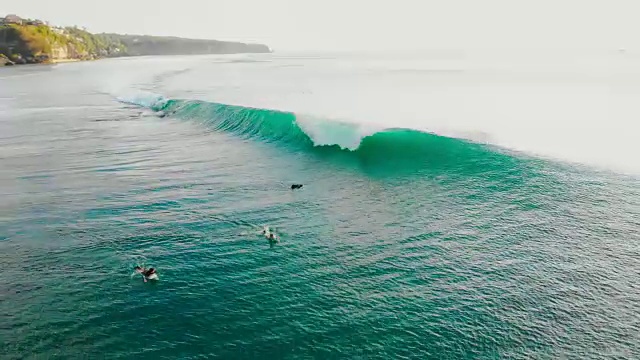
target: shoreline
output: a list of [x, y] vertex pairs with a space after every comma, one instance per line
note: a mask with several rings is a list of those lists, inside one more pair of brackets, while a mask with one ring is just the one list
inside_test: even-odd
[[91, 60], [75, 59], [54, 59], [49, 62], [50, 64], [65, 63], [76, 62], [85, 61], [89, 61]]
[[68, 59], [51, 59], [47, 61], [27, 63], [21, 64], [13, 62], [9, 64], [4, 64], [0, 63], [0, 69], [5, 68], [10, 68], [15, 66], [36, 65], [48, 65], [70, 63], [96, 61], [107, 59], [128, 58], [133, 58], [153, 56], [191, 56], [214, 55], [226, 55], [249, 54], [259, 54], [257, 53], [252, 53], [248, 52], [246, 53], [230, 53], [208, 54], [180, 54], [158, 55], [133, 55], [123, 56], [105, 57], [101, 57], [90, 59], [66, 58]]
[[88, 61], [101, 60], [102, 58], [97, 59], [57, 59], [39, 62], [18, 63], [12, 62], [10, 63], [0, 64], [0, 69], [5, 68], [10, 68], [18, 66], [19, 67], [32, 65], [50, 65], [66, 63], [72, 63]]

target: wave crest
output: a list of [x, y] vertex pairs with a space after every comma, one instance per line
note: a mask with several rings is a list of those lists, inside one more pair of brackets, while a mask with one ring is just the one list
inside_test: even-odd
[[484, 173], [495, 167], [518, 168], [519, 159], [481, 144], [411, 129], [387, 128], [323, 119], [281, 111], [246, 107], [194, 100], [167, 99], [156, 95], [148, 95], [119, 99], [123, 102], [149, 108], [165, 116], [172, 116], [201, 123], [208, 127], [233, 134], [240, 137], [256, 139], [261, 141], [285, 144], [290, 148], [301, 150], [307, 149], [315, 151], [320, 154], [343, 152], [354, 154], [360, 163], [382, 165], [396, 169], [402, 168], [462, 169], [466, 172]]

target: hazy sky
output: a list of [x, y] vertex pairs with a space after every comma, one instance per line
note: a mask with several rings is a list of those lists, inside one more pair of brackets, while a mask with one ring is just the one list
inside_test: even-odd
[[636, 20], [640, 9], [640, 1], [636, 0], [360, 0], [176, 0], [108, 0], [104, 1], [70, 0], [34, 0], [8, 1], [0, 3], [0, 14], [15, 13], [24, 17], [39, 18], [57, 24], [86, 26], [90, 31], [146, 34], [248, 41], [265, 43], [277, 50], [346, 50], [391, 49], [551, 47], [603, 48], [607, 49], [634, 48], [640, 43], [640, 22]]

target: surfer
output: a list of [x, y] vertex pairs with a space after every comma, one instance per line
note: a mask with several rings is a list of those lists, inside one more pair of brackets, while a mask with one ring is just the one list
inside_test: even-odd
[[262, 231], [262, 233], [267, 240], [272, 244], [278, 242], [278, 239], [274, 232], [271, 230], [269, 226], [265, 226]]
[[273, 248], [279, 241], [278, 237], [272, 232], [267, 233], [269, 234], [265, 234], [265, 238], [266, 238], [269, 244], [270, 248]]
[[152, 277], [151, 276], [156, 274], [156, 270], [153, 268], [149, 268], [148, 270], [144, 272], [145, 277], [150, 278], [148, 277]]
[[147, 282], [147, 280], [158, 280], [156, 269], [154, 268], [144, 269], [146, 268], [139, 266], [137, 266], [134, 268], [136, 272], [144, 276], [143, 277], [144, 282]]

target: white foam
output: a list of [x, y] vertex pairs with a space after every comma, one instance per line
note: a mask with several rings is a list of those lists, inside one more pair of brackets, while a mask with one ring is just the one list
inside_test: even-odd
[[168, 100], [164, 96], [150, 92], [140, 91], [131, 91], [131, 92], [124, 94], [116, 96], [117, 100], [124, 103], [150, 108], [161, 105]]
[[316, 146], [337, 145], [342, 149], [355, 150], [358, 148], [362, 140], [366, 137], [374, 134], [385, 129], [384, 127], [370, 124], [343, 122], [345, 121], [330, 120], [317, 118], [313, 116], [297, 114], [296, 117], [296, 123], [310, 138]]

